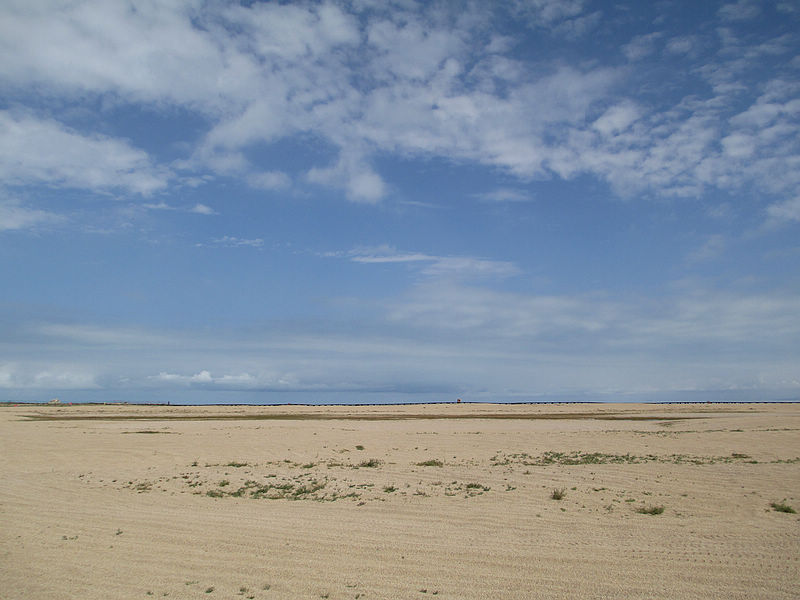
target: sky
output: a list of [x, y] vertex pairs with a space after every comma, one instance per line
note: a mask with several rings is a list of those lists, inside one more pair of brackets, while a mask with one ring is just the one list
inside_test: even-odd
[[683, 1], [600, 0], [235, 2], [211, 1], [4, 0], [0, 5], [0, 400], [208, 403], [329, 403], [454, 401], [655, 401], [800, 399], [800, 4], [791, 0]]

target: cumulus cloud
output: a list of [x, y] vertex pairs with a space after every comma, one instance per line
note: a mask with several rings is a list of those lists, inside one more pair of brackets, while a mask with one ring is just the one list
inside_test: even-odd
[[98, 135], [83, 135], [51, 119], [41, 119], [27, 113], [0, 111], [0, 177], [8, 185], [42, 184], [96, 190], [120, 189], [139, 194], [148, 195], [166, 187], [169, 177], [168, 170], [156, 167], [146, 152], [133, 147], [125, 141]]
[[[503, 54], [514, 48], [507, 36], [485, 38], [486, 12], [473, 6], [458, 18], [414, 5], [400, 13], [362, 6], [360, 16], [332, 3], [311, 4], [208, 5], [201, 9], [191, 2], [143, 3], [135, 9], [96, 1], [65, 3], [6, 4], [0, 30], [0, 79], [12, 90], [36, 88], [62, 97], [113, 94], [122, 102], [181, 107], [204, 115], [211, 126], [187, 159], [173, 163], [176, 169], [240, 176], [256, 189], [279, 190], [290, 186], [292, 177], [247, 155], [250, 148], [306, 134], [322, 140], [337, 154], [330, 163], [304, 167], [307, 182], [341, 190], [352, 202], [377, 203], [392, 190], [384, 175], [375, 167], [373, 157], [380, 152], [423, 158], [439, 156], [486, 165], [523, 179], [557, 176], [568, 179], [587, 172], [607, 181], [621, 194], [648, 189], [659, 195], [694, 196], [710, 186], [736, 190], [752, 182], [778, 193], [774, 173], [790, 171], [796, 152], [793, 99], [759, 102], [737, 117], [729, 112], [742, 101], [718, 96], [689, 110], [679, 101], [674, 107], [646, 107], [625, 96], [626, 71], [601, 65], [539, 67]], [[7, 141], [0, 150], [0, 174], [19, 183], [34, 181], [88, 188], [120, 188], [143, 194], [165, 188], [171, 175], [126, 141], [74, 131], [52, 120], [4, 113], [1, 119]], [[716, 91], [730, 95], [742, 91], [741, 71], [761, 55], [787, 52], [794, 42], [786, 36], [749, 47], [730, 33], [717, 58], [697, 68], [712, 81]], [[582, 0], [518, 0], [509, 9], [532, 26], [577, 32], [595, 18]], [[622, 50], [631, 61], [646, 60], [663, 34], [656, 32], [635, 37]], [[759, 5], [744, 0], [719, 8], [724, 19], [753, 18]], [[672, 36], [666, 43], [666, 52], [689, 53], [704, 45], [694, 36]], [[746, 166], [746, 128], [762, 128], [757, 143], [766, 156]], [[599, 105], [610, 106], [603, 115], [592, 111]], [[781, 187], [797, 189], [794, 179]]]
[[317, 184], [343, 188], [351, 201], [371, 204], [375, 203], [382, 199], [385, 194], [386, 186], [385, 181], [357, 156], [351, 156], [349, 152], [343, 155], [335, 166], [326, 168], [313, 168], [308, 172], [307, 177], [310, 182]]
[[[491, 30], [492, 10], [514, 15], [560, 39], [587, 31], [601, 17], [582, 0], [519, 0], [496, 10], [471, 4], [456, 12], [411, 3], [406, 9], [329, 3], [242, 5], [144, 2], [132, 8], [93, 0], [65, 4], [54, 0], [42, 3], [5, 3], [0, 28], [0, 81], [15, 94], [35, 89], [45, 99], [113, 98], [113, 102], [148, 107], [174, 106], [203, 118], [209, 127], [184, 158], [160, 169], [145, 152], [120, 139], [71, 129], [53, 119], [5, 111], [0, 117], [4, 140], [0, 149], [0, 175], [16, 185], [31, 182], [148, 194], [168, 187], [174, 170], [189, 172], [181, 180], [201, 181], [210, 173], [236, 177], [257, 189], [280, 190], [304, 182], [340, 190], [350, 201], [375, 204], [392, 192], [392, 184], [375, 157], [438, 158], [483, 165], [524, 180], [558, 177], [568, 179], [587, 174], [608, 182], [617, 193], [693, 197], [711, 188], [737, 190], [752, 185], [771, 194], [796, 194], [800, 187], [797, 119], [797, 92], [788, 76], [754, 82], [754, 69], [764, 57], [788, 56], [797, 42], [790, 34], [751, 43], [731, 28], [718, 28], [716, 34], [666, 35], [659, 31], [634, 37], [621, 51], [644, 71], [662, 41], [666, 52], [703, 60], [687, 67], [712, 86], [684, 98], [650, 93], [651, 102], [637, 98], [642, 72], [597, 62], [544, 64], [514, 55], [515, 38]], [[260, 160], [253, 148], [297, 139], [320, 141], [329, 155], [290, 173]], [[760, 5], [743, 0], [719, 8], [723, 20], [756, 18]], [[646, 86], [669, 85], [645, 79]]]

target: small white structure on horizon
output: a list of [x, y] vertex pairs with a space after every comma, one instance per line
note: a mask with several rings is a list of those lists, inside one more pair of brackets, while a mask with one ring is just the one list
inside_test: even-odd
[[61, 401], [57, 398], [53, 398], [47, 403], [50, 404], [59, 404], [60, 402]]

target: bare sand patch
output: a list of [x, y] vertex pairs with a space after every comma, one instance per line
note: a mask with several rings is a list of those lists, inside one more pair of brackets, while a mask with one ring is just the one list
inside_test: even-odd
[[463, 405], [294, 407], [0, 406], [0, 587], [4, 598], [483, 598], [800, 598], [800, 517], [776, 507], [800, 508], [800, 406], [796, 405]]

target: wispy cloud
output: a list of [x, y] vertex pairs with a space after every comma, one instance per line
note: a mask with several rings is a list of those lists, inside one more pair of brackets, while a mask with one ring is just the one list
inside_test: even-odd
[[291, 185], [291, 179], [287, 174], [279, 171], [270, 171], [250, 174], [247, 180], [252, 187], [267, 190], [278, 190], [286, 188]]
[[28, 207], [17, 200], [13, 199], [4, 199], [0, 197], [0, 231], [17, 230], [26, 230], [42, 226], [52, 225], [63, 221], [63, 217], [54, 213], [38, 209]]
[[345, 257], [353, 262], [367, 264], [406, 263], [419, 266], [419, 272], [427, 277], [448, 278], [480, 278], [484, 277], [505, 278], [519, 274], [520, 270], [512, 262], [489, 260], [475, 257], [453, 256], [440, 256], [411, 252], [400, 252], [388, 246], [383, 246], [374, 248], [359, 248], [343, 253], [330, 253], [329, 256]]
[[767, 213], [770, 219], [774, 222], [785, 222], [800, 221], [800, 197], [773, 204], [767, 207]]
[[[266, 391], [466, 390], [472, 393], [489, 390], [497, 398], [505, 394], [578, 393], [613, 391], [620, 393], [734, 389], [800, 390], [795, 349], [800, 330], [796, 307], [800, 298], [790, 293], [721, 293], [694, 287], [677, 288], [660, 301], [626, 301], [599, 293], [576, 296], [511, 293], [450, 281], [427, 280], [387, 304], [383, 314], [368, 311], [360, 327], [338, 334], [292, 330], [236, 331], [217, 329], [199, 332], [134, 329], [108, 329], [95, 325], [60, 325], [55, 323], [17, 332], [0, 345], [0, 387], [7, 390], [136, 389], [162, 390], [183, 389]], [[35, 339], [36, 355], [5, 360], [10, 347], [28, 346]], [[63, 362], [64, 349], [69, 347], [70, 363]]]
[[493, 202], [529, 202], [534, 199], [532, 194], [523, 190], [508, 188], [501, 188], [488, 192], [476, 194], [476, 197], [482, 200]]
[[206, 244], [198, 244], [198, 246], [225, 247], [244, 247], [261, 248], [264, 244], [264, 240], [261, 238], [243, 238], [225, 235], [219, 238], [215, 238]]
[[727, 242], [724, 236], [720, 234], [715, 234], [710, 236], [701, 246], [690, 252], [687, 258], [690, 262], [703, 262], [712, 260], [718, 258], [724, 251], [727, 245]]
[[200, 203], [190, 206], [171, 205], [164, 202], [157, 203], [145, 203], [140, 206], [148, 210], [161, 211], [173, 211], [186, 212], [210, 216], [218, 214], [215, 210], [208, 206]]

